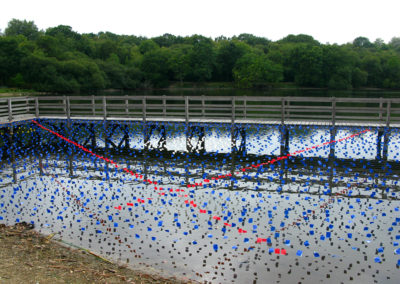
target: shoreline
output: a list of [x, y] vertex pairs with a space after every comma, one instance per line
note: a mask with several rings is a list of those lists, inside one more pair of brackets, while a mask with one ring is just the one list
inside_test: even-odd
[[[86, 249], [77, 247], [66, 242], [53, 239], [54, 235], [45, 236], [35, 231], [31, 225], [21, 222], [10, 227], [0, 223], [0, 282], [25, 283], [63, 283], [67, 282], [82, 283], [155, 283], [172, 284], [197, 283], [193, 281], [185, 280], [174, 278], [166, 278], [155, 270], [151, 268], [146, 271], [130, 269], [126, 264], [120, 264], [102, 257]], [[148, 273], [152, 271], [155, 273]]]

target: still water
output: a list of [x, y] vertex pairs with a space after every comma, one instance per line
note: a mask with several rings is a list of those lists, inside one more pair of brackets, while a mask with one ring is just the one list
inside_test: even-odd
[[[4, 134], [1, 144], [0, 185], [0, 223], [12, 224], [23, 221], [35, 224], [35, 229], [45, 234], [57, 233], [56, 238], [80, 247], [84, 247], [109, 259], [128, 264], [133, 268], [206, 283], [399, 283], [400, 245], [399, 161], [400, 145], [399, 129], [392, 129], [388, 146], [388, 160], [384, 161], [377, 159], [377, 133], [376, 129], [360, 134], [361, 128], [339, 128], [335, 139], [348, 138], [334, 144], [335, 159], [329, 158], [330, 145], [322, 145], [331, 139], [329, 128], [295, 126], [290, 128], [289, 153], [294, 153], [313, 146], [317, 147], [276, 162], [268, 162], [280, 155], [280, 132], [276, 126], [246, 125], [246, 154], [238, 153], [232, 156], [230, 130], [227, 125], [210, 125], [205, 128], [205, 152], [186, 153], [186, 139], [181, 125], [166, 124], [166, 151], [144, 150], [141, 125], [129, 124], [129, 150], [106, 148], [103, 124], [94, 125], [98, 136], [95, 149], [90, 153], [33, 124], [27, 124], [18, 128], [12, 148]], [[45, 127], [82, 144], [87, 140], [88, 130], [77, 126], [64, 133], [58, 121], [39, 121]], [[124, 133], [118, 129], [112, 135], [113, 142], [117, 145]], [[150, 142], [155, 148], [160, 138], [160, 133], [155, 133]]]

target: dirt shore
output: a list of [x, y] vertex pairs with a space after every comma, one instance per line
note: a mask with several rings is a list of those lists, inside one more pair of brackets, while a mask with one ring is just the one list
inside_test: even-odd
[[190, 283], [175, 279], [167, 279], [160, 276], [146, 274], [123, 267], [109, 262], [94, 254], [89, 251], [74, 249], [63, 246], [48, 237], [43, 236], [36, 232], [26, 223], [22, 223], [14, 226], [7, 226], [0, 224], [0, 283], [172, 283]]

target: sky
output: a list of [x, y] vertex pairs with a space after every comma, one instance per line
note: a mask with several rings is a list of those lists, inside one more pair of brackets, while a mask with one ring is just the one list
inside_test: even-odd
[[54, 27], [58, 25], [66, 25], [70, 26], [79, 33], [97, 33], [101, 31], [107, 31], [118, 34], [152, 37], [167, 33], [184, 36], [198, 34], [214, 38], [222, 35], [229, 37], [243, 33], [249, 33], [276, 41], [290, 34], [309, 34], [322, 43], [336, 43], [340, 44], [351, 42], [358, 36], [365, 36], [373, 42], [379, 37], [388, 43], [392, 37], [400, 37], [400, 0], [394, 0], [240, 0], [139, 0], [6, 0], [0, 0], [0, 29], [4, 32], [8, 22], [14, 18], [21, 20], [34, 21], [38, 28], [45, 30], [49, 27]]

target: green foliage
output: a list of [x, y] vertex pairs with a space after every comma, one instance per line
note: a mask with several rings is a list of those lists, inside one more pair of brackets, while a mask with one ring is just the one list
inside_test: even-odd
[[290, 60], [292, 67], [293, 72], [294, 70], [295, 81], [298, 85], [302, 86], [319, 87], [323, 86], [322, 74], [323, 58], [323, 54], [321, 46], [311, 46], [303, 44], [298, 44], [291, 54]]
[[150, 85], [156, 87], [166, 87], [168, 84], [168, 66], [166, 63], [168, 60], [168, 50], [164, 48], [159, 48], [145, 53], [144, 56], [141, 67], [142, 72], [143, 70], [145, 80], [147, 81], [147, 85]]
[[360, 48], [369, 48], [373, 47], [373, 45], [369, 40], [368, 38], [364, 37], [357, 37], [353, 42], [353, 46]]
[[25, 20], [21, 21], [16, 19], [12, 19], [8, 24], [7, 28], [5, 30], [5, 35], [8, 36], [12, 36], [21, 35], [25, 36], [28, 40], [34, 40], [39, 36], [39, 32], [37, 26], [35, 25], [33, 21], [29, 21], [29, 22]]
[[353, 69], [352, 74], [352, 86], [355, 88], [359, 88], [366, 85], [368, 76], [368, 74], [367, 72], [360, 69], [360, 68], [357, 67]]
[[48, 28], [45, 32], [39, 31], [36, 25], [30, 21], [13, 19], [9, 22], [4, 34], [0, 34], [0, 85], [19, 88], [62, 93], [95, 91], [107, 88], [129, 89], [178, 85], [182, 86], [208, 82], [220, 82], [245, 88], [262, 86], [284, 82], [293, 86], [320, 87], [334, 89], [346, 89], [366, 87], [400, 88], [400, 37], [394, 37], [388, 44], [379, 38], [372, 42], [367, 37], [358, 37], [351, 43], [340, 45], [321, 44], [311, 36], [303, 34], [288, 36], [274, 43], [266, 38], [244, 33], [230, 38], [223, 36], [213, 39], [199, 35], [182, 37], [168, 34], [152, 38], [139, 37], [131, 35], [119, 35], [108, 32], [81, 34], [74, 31], [70, 26], [64, 25]]
[[216, 80], [228, 82], [233, 80], [233, 69], [238, 59], [243, 56], [247, 52], [252, 49], [247, 45], [248, 44], [235, 41], [229, 41], [225, 40], [220, 42], [217, 48], [216, 53], [216, 72], [215, 76]]
[[282, 65], [276, 64], [271, 61], [264, 55], [258, 55], [254, 53], [247, 53], [238, 60], [233, 70], [235, 81], [239, 87], [244, 88], [249, 88], [253, 87], [258, 84], [263, 85], [270, 83], [274, 83], [279, 82], [283, 79], [283, 70]]
[[311, 36], [303, 34], [295, 35], [291, 34], [280, 40], [280, 43], [303, 43], [313, 45], [319, 45], [320, 43]]
[[212, 72], [214, 68], [215, 60], [215, 52], [212, 40], [208, 38], [198, 35], [194, 35], [185, 40], [189, 43], [194, 47], [189, 51], [188, 56], [189, 63], [191, 67], [189, 73], [187, 77], [190, 81], [202, 82], [210, 80], [212, 77]]
[[170, 49], [169, 56], [167, 60], [169, 68], [173, 75], [173, 79], [179, 80], [182, 85], [184, 79], [187, 78], [191, 70], [189, 53], [190, 55], [192, 52], [192, 46], [187, 44], [179, 44], [171, 47]]
[[146, 40], [142, 41], [139, 47], [140, 52], [143, 54], [153, 51], [159, 48], [159, 47], [155, 41], [151, 40]]

